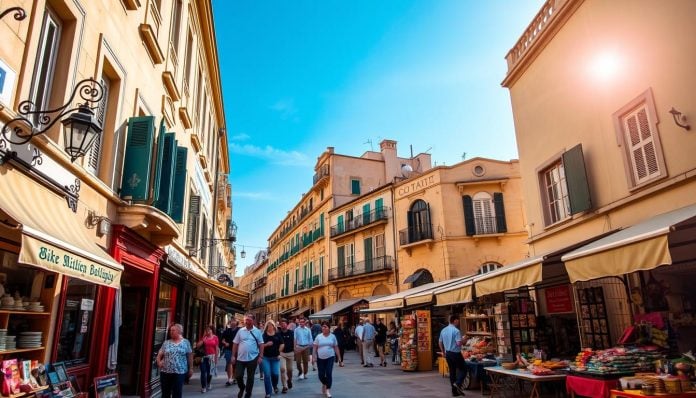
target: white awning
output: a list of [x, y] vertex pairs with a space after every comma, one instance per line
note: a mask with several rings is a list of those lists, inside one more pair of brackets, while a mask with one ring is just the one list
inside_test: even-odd
[[477, 297], [519, 288], [525, 286], [531, 286], [541, 281], [542, 277], [542, 263], [545, 256], [541, 255], [536, 257], [527, 258], [512, 264], [504, 266], [494, 271], [483, 274], [475, 277], [473, 281]]
[[73, 213], [68, 206], [66, 200], [18, 171], [6, 169], [0, 177], [0, 210], [20, 225], [22, 244], [18, 261], [27, 264], [101, 285], [119, 288], [123, 267], [108, 255], [106, 251], [95, 242], [96, 235], [94, 230], [88, 230], [85, 225], [86, 211], [78, 206], [78, 213]]
[[331, 318], [335, 314], [344, 310], [366, 299], [363, 298], [359, 298], [357, 299], [352, 299], [340, 300], [332, 304], [320, 311], [309, 316], [310, 319], [324, 319]]
[[[413, 305], [431, 301], [432, 299], [432, 293], [434, 289], [456, 282], [465, 278], [457, 278], [448, 280], [430, 283], [409, 289], [400, 292], [369, 301], [369, 312], [376, 310], [384, 309], [386, 311], [404, 307], [406, 305]], [[416, 296], [407, 303], [404, 301], [411, 296]]]
[[675, 225], [696, 217], [696, 205], [692, 205], [658, 215], [619, 231], [565, 254], [561, 259], [565, 264], [571, 282], [584, 281], [609, 276], [617, 276], [637, 271], [653, 269], [662, 265], [668, 265], [673, 262], [669, 248], [668, 235]]

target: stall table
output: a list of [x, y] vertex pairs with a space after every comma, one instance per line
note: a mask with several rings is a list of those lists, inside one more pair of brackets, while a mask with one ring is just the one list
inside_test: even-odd
[[529, 397], [532, 398], [540, 398], [539, 383], [565, 381], [567, 375], [563, 374], [541, 375], [535, 375], [525, 370], [511, 370], [505, 369], [499, 366], [492, 366], [484, 368], [491, 378], [490, 389], [491, 387], [491, 398], [497, 394], [501, 396], [506, 388], [515, 386], [508, 380], [526, 381], [531, 383], [532, 388]]
[[568, 375], [566, 379], [566, 390], [569, 396], [573, 398], [577, 395], [585, 397], [602, 398], [610, 398], [610, 390], [617, 388], [618, 379], [601, 379]]
[[[641, 390], [629, 390], [623, 391], [612, 389], [610, 392], [610, 398], [644, 398], [647, 396], [642, 394]], [[659, 394], [659, 397], [664, 398], [692, 398], [696, 397], [696, 391], [692, 391], [690, 392], [685, 392], [674, 394]]]
[[482, 393], [488, 384], [485, 369], [487, 367], [495, 366], [498, 363], [494, 360], [489, 359], [475, 360], [466, 359], [465, 361], [467, 369], [467, 378], [464, 383], [464, 388], [469, 389], [480, 387]]

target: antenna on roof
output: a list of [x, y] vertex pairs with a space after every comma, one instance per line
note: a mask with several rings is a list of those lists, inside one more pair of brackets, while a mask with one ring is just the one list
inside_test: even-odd
[[362, 143], [365, 144], [369, 144], [371, 148], [371, 151], [374, 151], [372, 140], [368, 138], [366, 142]]
[[462, 156], [462, 160], [465, 160], [466, 158], [467, 153], [465, 152], [463, 152], [461, 158]]

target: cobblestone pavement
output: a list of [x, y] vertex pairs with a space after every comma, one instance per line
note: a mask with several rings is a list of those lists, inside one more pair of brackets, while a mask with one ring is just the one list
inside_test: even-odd
[[[332, 396], [336, 398], [343, 398], [360, 397], [367, 398], [400, 397], [410, 398], [451, 397], [451, 389], [448, 384], [448, 378], [444, 378], [435, 370], [427, 372], [403, 372], [399, 366], [389, 363], [387, 367], [364, 368], [360, 364], [357, 353], [353, 352], [346, 352], [345, 367], [334, 366]], [[226, 376], [224, 372], [224, 359], [219, 361], [218, 376], [213, 379], [212, 390], [201, 394], [199, 374], [197, 370], [189, 384], [184, 386], [184, 397], [213, 398], [236, 398], [239, 390], [236, 385], [225, 387]], [[311, 397], [322, 398], [321, 385], [318, 379], [317, 372], [310, 370], [307, 380], [297, 380], [297, 370], [295, 369], [293, 381], [294, 387], [286, 394], [272, 394], [273, 398]], [[252, 397], [265, 397], [263, 382], [256, 373]], [[479, 391], [469, 391], [465, 396], [476, 398], [482, 397]]]

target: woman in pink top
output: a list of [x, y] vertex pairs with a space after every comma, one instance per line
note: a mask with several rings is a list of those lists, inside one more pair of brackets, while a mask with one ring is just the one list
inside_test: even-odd
[[215, 328], [212, 324], [206, 327], [204, 336], [202, 338], [196, 345], [197, 349], [203, 347], [205, 354], [200, 364], [201, 378], [201, 392], [204, 393], [211, 389], [210, 384], [212, 380], [211, 368], [216, 365], [219, 354], [219, 342], [218, 337], [214, 334]]

